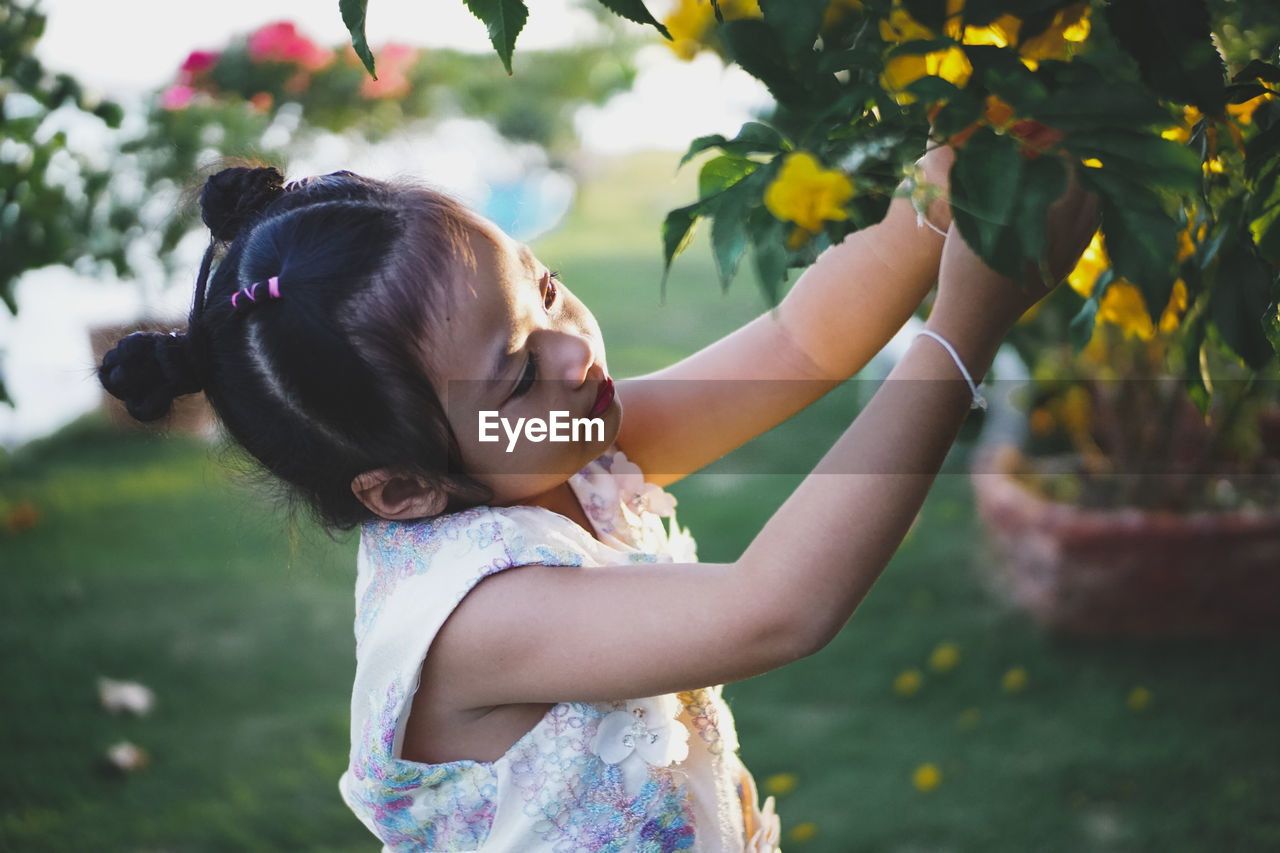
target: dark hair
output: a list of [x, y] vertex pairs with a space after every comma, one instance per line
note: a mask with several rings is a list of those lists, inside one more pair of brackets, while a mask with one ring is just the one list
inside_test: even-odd
[[[202, 263], [186, 334], [137, 333], [124, 339], [105, 356], [98, 372], [101, 382], [140, 421], [164, 417], [175, 397], [203, 390], [230, 435], [266, 469], [289, 484], [330, 527], [348, 528], [374, 516], [350, 490], [354, 476], [381, 467], [450, 485], [451, 510], [488, 499], [484, 488], [462, 475], [457, 444], [427, 371], [433, 302], [448, 298], [447, 283], [470, 263], [468, 211], [448, 197], [418, 186], [380, 182], [342, 171], [285, 186], [277, 169], [236, 167], [209, 177], [199, 200], [213, 239]], [[268, 281], [276, 276], [281, 298], [269, 299]], [[231, 297], [258, 282], [255, 298]]]

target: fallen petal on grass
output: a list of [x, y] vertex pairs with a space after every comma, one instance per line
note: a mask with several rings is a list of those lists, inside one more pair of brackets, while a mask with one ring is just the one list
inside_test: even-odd
[[137, 682], [119, 681], [101, 677], [98, 682], [98, 690], [101, 703], [104, 709], [113, 714], [127, 712], [140, 716], [148, 714], [154, 708], [155, 694], [151, 689]]
[[147, 765], [150, 759], [147, 752], [129, 741], [122, 741], [108, 748], [106, 755], [107, 762], [114, 768], [124, 773], [130, 773], [138, 771]]

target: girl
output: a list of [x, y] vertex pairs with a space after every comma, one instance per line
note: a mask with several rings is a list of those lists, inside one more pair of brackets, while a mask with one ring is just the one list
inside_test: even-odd
[[[435, 192], [338, 173], [285, 186], [276, 170], [236, 168], [209, 178], [200, 202], [213, 239], [202, 264], [186, 333], [130, 335], [102, 360], [100, 381], [141, 420], [163, 416], [175, 396], [203, 390], [232, 437], [337, 528], [362, 525], [356, 593], [356, 663], [350, 764], [339, 785], [346, 802], [389, 850], [611, 851], [775, 851], [780, 828], [770, 799], [761, 809], [751, 777], [738, 761], [732, 719], [716, 685], [763, 672], [821, 649], [847, 620], [905, 535], [1006, 331], [1047, 290], [1001, 278], [984, 266], [952, 228], [945, 203], [936, 204], [924, 229], [907, 201], [895, 200], [886, 219], [822, 254], [776, 310], [662, 372], [613, 384], [593, 315], [531, 252], [489, 223]], [[672, 499], [661, 489], [794, 414], [863, 366], [907, 319], [937, 279], [939, 292], [926, 328], [831, 451], [733, 564], [697, 564], [692, 541], [675, 522]], [[1065, 276], [1094, 230], [1091, 204], [1074, 186], [1051, 212], [1049, 270]], [[601, 423], [573, 441], [540, 440], [532, 429], [492, 439], [482, 423], [527, 424], [555, 413]], [[951, 154], [939, 148], [923, 164], [934, 183], [944, 183]]]

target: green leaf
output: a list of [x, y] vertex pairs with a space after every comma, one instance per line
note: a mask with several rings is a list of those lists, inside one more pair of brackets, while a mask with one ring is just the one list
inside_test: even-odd
[[748, 227], [756, 273], [760, 284], [771, 305], [777, 305], [782, 286], [786, 279], [788, 260], [788, 252], [785, 245], [786, 231], [785, 224], [761, 208], [751, 218]]
[[763, 123], [751, 121], [744, 124], [735, 138], [731, 140], [719, 134], [698, 137], [693, 141], [677, 167], [681, 167], [698, 154], [712, 147], [720, 147], [724, 152], [740, 155], [755, 153], [768, 154], [776, 154], [786, 149], [788, 145], [777, 130]]
[[1116, 277], [1113, 269], [1107, 269], [1100, 274], [1096, 280], [1090, 295], [1070, 322], [1069, 333], [1074, 352], [1078, 355], [1089, 342], [1096, 327], [1096, 316], [1102, 298], [1106, 290]]
[[1047, 248], [1046, 224], [1050, 205], [1066, 192], [1069, 177], [1062, 160], [1054, 156], [1042, 156], [1025, 162], [1022, 186], [1017, 198], [1016, 215], [1014, 223], [1021, 246], [1023, 257], [1029, 260], [1045, 258]]
[[1207, 115], [1218, 115], [1225, 106], [1225, 66], [1211, 39], [1209, 13], [1204, 0], [1114, 0], [1107, 7], [1107, 20], [1117, 41], [1137, 61], [1143, 81], [1160, 96], [1182, 103], [1192, 103]]
[[1102, 228], [1108, 252], [1117, 274], [1134, 284], [1141, 292], [1153, 322], [1157, 322], [1171, 295], [1175, 278], [1173, 264], [1177, 249], [1177, 223], [1155, 202], [1132, 196], [1113, 197], [1105, 196], [1100, 201]]
[[714, 259], [723, 290], [727, 289], [736, 273], [741, 258], [746, 248], [746, 233], [745, 218], [740, 210], [727, 210], [722, 206], [712, 221], [710, 234]]
[[1272, 83], [1280, 83], [1280, 67], [1260, 60], [1254, 59], [1247, 64], [1243, 69], [1232, 78], [1233, 82], [1240, 82], [1254, 80]]
[[1266, 316], [1272, 301], [1272, 275], [1266, 266], [1253, 252], [1247, 241], [1239, 241], [1222, 252], [1210, 304], [1212, 319], [1224, 341], [1248, 366], [1256, 370], [1266, 366], [1274, 353], [1264, 325], [1270, 318]]
[[1023, 257], [1014, 232], [1014, 214], [1026, 161], [1021, 157], [1017, 144], [1009, 137], [996, 135], [990, 128], [980, 128], [957, 154], [950, 176], [951, 200], [954, 220], [964, 239], [988, 265], [1005, 275], [1020, 279]]
[[713, 147], [722, 147], [728, 142], [727, 138], [720, 134], [714, 134], [695, 138], [691, 143], [688, 149], [679, 162], [678, 167], [682, 167], [699, 153]]
[[12, 315], [16, 316], [18, 309], [15, 290], [16, 288], [16, 278], [6, 278], [0, 282], [0, 299], [8, 309]]
[[666, 27], [652, 15], [642, 0], [598, 0], [604, 7], [624, 18], [643, 25], [653, 25], [667, 40], [672, 38]]
[[[948, 98], [933, 118], [932, 125], [935, 132], [942, 137], [950, 137], [964, 130], [981, 119], [985, 105], [982, 99], [967, 91], [957, 89], [953, 95]], [[941, 78], [921, 78], [939, 80]]]
[[365, 29], [366, 23], [367, 0], [340, 0], [340, 9], [344, 23], [350, 34], [353, 48], [372, 78], [376, 79], [374, 56], [367, 42]]
[[931, 30], [940, 31], [946, 21], [947, 5], [946, 0], [902, 0], [902, 5], [912, 18]]
[[490, 40], [501, 60], [509, 76], [512, 72], [511, 62], [516, 40], [528, 17], [528, 10], [523, 0], [464, 0], [469, 10], [486, 25]]
[[735, 178], [727, 167], [717, 175], [732, 180], [724, 183], [715, 196], [705, 199], [705, 213], [712, 218], [711, 231], [712, 250], [722, 287], [726, 290], [735, 275], [742, 255], [746, 247], [747, 232], [746, 224], [752, 214], [761, 215], [760, 204], [762, 189], [777, 171], [778, 162], [763, 165], [747, 160], [753, 169]]
[[706, 162], [699, 173], [699, 198], [704, 200], [727, 189], [754, 172], [761, 165], [755, 161], [733, 155], [722, 155]]
[[800, 107], [829, 102], [833, 97], [834, 77], [798, 77], [786, 60], [785, 55], [780, 48], [778, 36], [770, 26], [758, 19], [737, 19], [728, 21], [720, 26], [719, 33], [731, 57], [748, 73], [761, 81], [780, 104]]
[[1083, 62], [1073, 62], [1040, 68], [1049, 80], [1050, 95], [1028, 116], [1073, 136], [1086, 129], [1111, 129], [1117, 127], [1167, 126], [1173, 123], [1172, 114], [1149, 91], [1140, 85], [1109, 76]]
[[1280, 151], [1280, 124], [1276, 124], [1263, 132], [1256, 135], [1247, 142], [1245, 148], [1245, 173], [1248, 180], [1255, 180], [1266, 164], [1275, 159]]
[[735, 153], [777, 153], [787, 147], [783, 136], [775, 128], [760, 122], [750, 121], [743, 124], [733, 142]]
[[765, 22], [777, 32], [782, 44], [787, 51], [794, 54], [811, 51], [816, 42], [825, 12], [828, 5], [828, 0], [760, 0], [759, 5]]
[[1115, 173], [1123, 173], [1126, 179], [1181, 192], [1194, 192], [1199, 188], [1202, 174], [1200, 160], [1190, 148], [1149, 132], [1118, 129], [1090, 129], [1072, 136], [1069, 145], [1072, 154], [1082, 159], [1095, 158], [1103, 162], [1105, 170]]
[[691, 240], [694, 227], [702, 214], [705, 205], [701, 201], [693, 204], [670, 211], [665, 218], [661, 229], [664, 257], [664, 271], [662, 281], [663, 291], [674, 258], [686, 248]]
[[1267, 307], [1264, 317], [1264, 331], [1277, 357], [1280, 358], [1280, 303], [1272, 301]]
[[1043, 82], [1033, 72], [1020, 62], [1015, 62], [1009, 67], [992, 67], [982, 79], [990, 92], [1009, 104], [1017, 114], [1025, 115], [1032, 114], [1036, 106], [1042, 103], [1048, 98], [1049, 92]]

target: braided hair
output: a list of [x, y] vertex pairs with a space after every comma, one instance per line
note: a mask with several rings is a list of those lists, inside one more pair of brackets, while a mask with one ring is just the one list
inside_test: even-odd
[[328, 526], [346, 529], [374, 516], [350, 490], [355, 475], [382, 467], [448, 484], [451, 511], [488, 499], [485, 489], [461, 473], [460, 456], [442, 404], [427, 374], [433, 303], [448, 298], [444, 289], [469, 261], [469, 212], [449, 198], [422, 187], [376, 181], [343, 171], [286, 185], [279, 170], [235, 166], [209, 177], [200, 196], [201, 214], [213, 237], [201, 265], [185, 333], [136, 333], [120, 341], [104, 358], [97, 375], [108, 392], [121, 399], [132, 416], [143, 421], [164, 417], [176, 397], [203, 391], [229, 434], [268, 471], [286, 482]]

